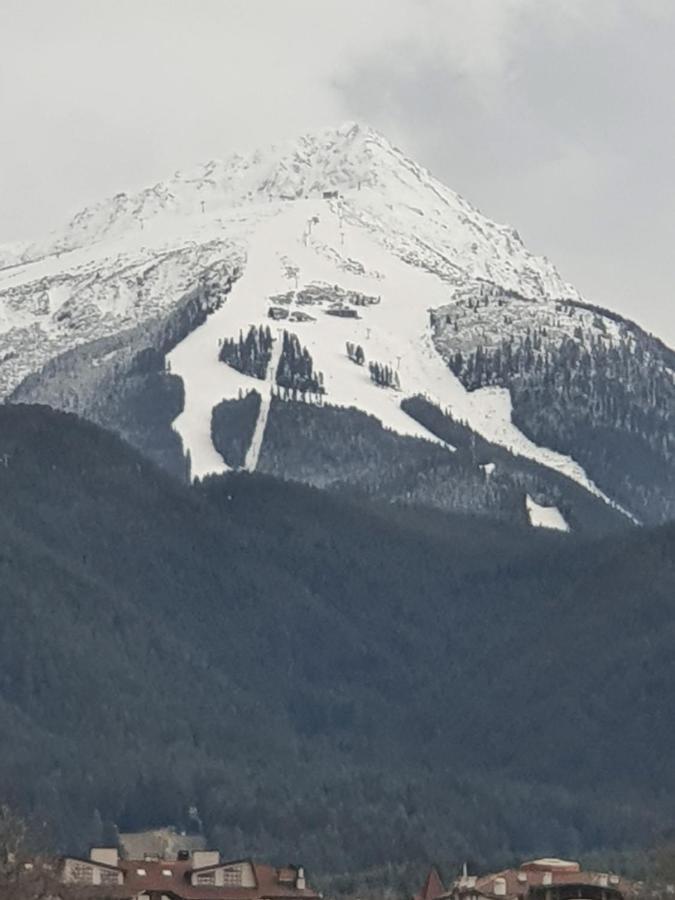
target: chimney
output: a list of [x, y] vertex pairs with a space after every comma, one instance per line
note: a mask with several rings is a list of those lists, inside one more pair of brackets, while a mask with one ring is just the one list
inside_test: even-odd
[[506, 897], [506, 879], [501, 876], [497, 876], [494, 881], [494, 894], [499, 897]]
[[542, 882], [543, 885], [548, 886], [552, 885], [553, 879], [551, 871], [547, 871], [543, 873]]
[[303, 866], [298, 866], [297, 870], [297, 874], [295, 887], [299, 890], [304, 890], [306, 887], [305, 871]]
[[602, 873], [604, 874], [600, 874], [599, 879], [599, 885], [602, 887], [606, 887], [608, 886], [609, 878], [608, 874]]
[[119, 860], [119, 853], [117, 848], [92, 847], [90, 851], [90, 860], [93, 862], [115, 867], [118, 866]]

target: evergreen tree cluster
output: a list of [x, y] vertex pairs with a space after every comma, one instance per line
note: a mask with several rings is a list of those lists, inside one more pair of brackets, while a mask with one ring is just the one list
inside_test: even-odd
[[295, 334], [284, 331], [282, 347], [276, 374], [276, 383], [280, 389], [281, 396], [286, 399], [303, 399], [310, 398], [319, 399], [325, 392], [323, 384], [323, 373], [315, 371], [312, 358], [307, 348], [302, 345]]
[[398, 390], [400, 389], [400, 382], [398, 374], [391, 366], [382, 364], [372, 360], [369, 364], [369, 369], [371, 380], [377, 385], [381, 387], [392, 388]]
[[675, 517], [675, 382], [663, 362], [644, 343], [625, 331], [619, 341], [607, 339], [600, 329], [590, 333], [577, 326], [573, 335], [552, 342], [545, 326], [527, 328], [523, 335], [508, 335], [494, 348], [477, 347], [472, 352], [458, 350], [450, 355], [449, 366], [470, 391], [494, 384], [510, 388], [516, 424], [535, 441], [576, 457], [596, 482], [645, 521], [659, 522]]
[[365, 361], [365, 354], [362, 346], [347, 341], [346, 346], [346, 351], [349, 359], [358, 365], [362, 366]]
[[244, 467], [247, 452], [251, 443], [260, 411], [261, 395], [253, 389], [245, 394], [241, 393], [238, 399], [224, 399], [213, 408], [211, 419], [211, 437], [214, 446], [229, 467], [236, 470]]
[[238, 340], [227, 338], [223, 340], [219, 354], [219, 359], [243, 374], [263, 380], [265, 379], [269, 362], [272, 354], [273, 339], [270, 326], [251, 326], [245, 337], [241, 331]]

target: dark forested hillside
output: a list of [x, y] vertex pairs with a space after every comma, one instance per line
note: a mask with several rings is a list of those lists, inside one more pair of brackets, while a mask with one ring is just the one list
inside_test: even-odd
[[53, 358], [39, 371], [27, 376], [9, 398], [12, 402], [42, 404], [78, 415], [116, 432], [147, 457], [180, 480], [189, 481], [189, 461], [185, 457], [181, 441], [171, 425], [184, 406], [184, 386], [182, 380], [171, 373], [165, 355], [224, 301], [240, 272], [223, 264], [216, 264], [203, 270], [196, 288], [184, 294], [168, 314], [158, 316], [132, 328], [80, 345]]
[[[528, 493], [544, 504], [557, 507], [575, 533], [596, 535], [627, 527], [629, 519], [570, 479], [543, 466], [491, 444], [420, 396], [403, 399], [400, 406], [431, 433], [456, 449], [453, 453], [439, 443], [403, 436], [387, 429], [375, 418], [355, 409], [273, 399], [258, 464], [258, 471], [320, 487], [363, 492], [369, 496], [493, 518], [522, 525], [527, 524], [526, 497]], [[241, 400], [229, 403], [228, 424], [241, 418], [251, 401]], [[214, 432], [220, 453], [227, 452], [230, 443], [224, 425]]]
[[581, 302], [561, 301], [542, 306], [488, 283], [468, 292], [459, 302], [432, 313], [436, 345], [453, 371], [470, 391], [497, 384], [510, 390], [515, 425], [539, 444], [552, 447], [578, 460], [601, 488], [645, 523], [666, 521], [675, 518], [675, 355], [665, 344], [616, 314]]
[[51, 824], [52, 843], [80, 850], [112, 823], [127, 827], [186, 822], [187, 808], [196, 805], [210, 841], [234, 856], [252, 852], [281, 860], [302, 858], [314, 871], [342, 871], [429, 859], [494, 861], [509, 853], [577, 853], [582, 849], [648, 843], [675, 815], [675, 785], [668, 755], [674, 742], [675, 528], [624, 532], [597, 542], [433, 510], [392, 505], [247, 474], [213, 479], [191, 489], [175, 482], [107, 431], [42, 407], [5, 406], [0, 413], [0, 798]]

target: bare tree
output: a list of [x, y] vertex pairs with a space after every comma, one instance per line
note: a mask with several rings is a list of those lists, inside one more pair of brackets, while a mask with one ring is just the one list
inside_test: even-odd
[[7, 805], [3, 804], [0, 807], [0, 900], [56, 900], [64, 897], [63, 887], [59, 884], [52, 864], [39, 856], [31, 856], [29, 844], [29, 830], [24, 820], [13, 812]]
[[0, 881], [3, 883], [15, 880], [24, 862], [27, 851], [27, 837], [28, 829], [23, 819], [13, 813], [9, 806], [3, 803], [0, 807]]

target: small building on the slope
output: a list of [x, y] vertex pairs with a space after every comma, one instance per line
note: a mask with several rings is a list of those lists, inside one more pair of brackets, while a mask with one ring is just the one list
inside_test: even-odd
[[120, 900], [319, 900], [320, 896], [307, 885], [304, 867], [292, 865], [280, 867], [257, 863], [250, 859], [222, 861], [217, 851], [197, 850], [179, 850], [176, 859], [168, 859], [148, 854], [142, 859], [120, 858], [117, 848], [93, 848], [88, 859], [65, 857], [60, 860], [59, 875], [62, 883], [77, 888], [79, 894], [91, 899]]
[[445, 890], [436, 870], [432, 870], [420, 895], [414, 900], [626, 900], [633, 892], [633, 884], [615, 874], [584, 871], [578, 862], [551, 858], [544, 858], [523, 862], [520, 866], [485, 875], [464, 874]]

